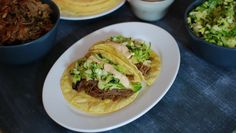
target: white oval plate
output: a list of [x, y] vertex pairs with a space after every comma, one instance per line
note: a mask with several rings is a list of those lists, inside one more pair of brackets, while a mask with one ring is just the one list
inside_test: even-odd
[[[104, 131], [116, 128], [124, 125], [138, 118], [151, 109], [164, 96], [174, 81], [178, 71], [180, 62], [180, 54], [177, 43], [173, 37], [167, 32], [161, 28], [157, 26], [145, 23], [135, 22], [129, 22], [127, 23], [123, 23], [111, 25], [96, 31], [86, 36], [78, 41], [64, 52], [60, 57], [55, 63], [49, 72], [46, 78], [43, 88], [43, 104], [45, 109], [48, 114], [54, 121], [67, 128], [72, 130], [84, 132], [97, 132]], [[116, 112], [100, 116], [93, 116], [80, 113], [77, 111], [73, 111], [68, 105], [62, 94], [60, 87], [60, 79], [64, 71], [69, 64], [85, 55], [89, 47], [96, 42], [106, 39], [110, 36], [120, 34], [125, 36], [129, 36], [135, 39], [141, 39], [152, 43], [152, 49], [159, 54], [162, 62], [160, 74], [155, 82], [150, 88], [146, 88], [142, 91], [135, 101], [122, 109]]]
[[64, 20], [85, 20], [92, 19], [104, 16], [113, 12], [120, 8], [123, 4], [124, 6], [125, 0], [122, 1], [122, 2], [113, 8], [105, 12], [103, 12], [99, 14], [88, 16], [77, 16], [79, 17], [73, 16], [69, 16], [62, 13], [61, 14], [60, 18]]

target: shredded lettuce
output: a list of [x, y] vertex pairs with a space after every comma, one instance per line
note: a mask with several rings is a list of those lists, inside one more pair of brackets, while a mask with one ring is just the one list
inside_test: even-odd
[[138, 82], [139, 83], [133, 83], [132, 86], [133, 91], [135, 92], [139, 91], [142, 87], [142, 84]]
[[76, 70], [78, 69], [73, 69], [70, 71], [70, 75], [72, 76], [72, 81], [75, 85], [76, 82], [81, 80], [82, 78], [80, 71]]
[[123, 65], [119, 65], [117, 64], [112, 66], [119, 72], [124, 73], [129, 73], [127, 71], [127, 67], [126, 69]]
[[216, 45], [234, 48], [236, 47], [236, 22], [236, 11], [235, 13], [236, 7], [236, 1], [234, 0], [206, 0], [205, 2], [191, 11], [188, 15], [187, 21], [190, 27], [196, 35], [211, 43], [218, 44]]
[[[119, 79], [114, 77], [112, 73], [107, 72], [104, 70], [103, 69], [104, 64], [107, 63], [108, 60], [102, 56], [96, 55], [99, 56], [98, 60], [102, 62], [100, 63], [98, 63], [90, 59], [78, 60], [80, 61], [76, 62], [75, 67], [70, 70], [70, 74], [72, 78], [72, 83], [75, 84], [81, 80], [83, 79], [90, 80], [98, 80], [98, 87], [103, 90], [114, 89], [124, 89], [125, 87], [121, 84]], [[126, 67], [125, 69], [122, 65], [118, 65], [113, 63], [114, 68], [118, 71], [122, 73], [124, 71], [126, 71]]]
[[150, 59], [151, 47], [151, 43], [148, 44], [143, 41], [135, 40], [129, 37], [125, 37], [121, 35], [115, 35], [117, 36], [112, 36], [110, 39], [110, 41], [117, 42], [115, 43], [120, 43], [124, 45], [129, 49], [132, 54], [132, 55], [131, 59], [133, 63], [138, 63], [142, 62], [143, 63], [145, 61]]
[[107, 63], [112, 64], [114, 63], [110, 60], [104, 57], [100, 54], [94, 54], [94, 55], [96, 58], [104, 63]]
[[99, 80], [98, 86], [99, 88], [104, 90], [113, 89], [124, 89], [124, 86], [120, 83], [119, 79], [118, 79], [112, 76], [114, 75], [111, 74], [106, 74], [108, 75], [104, 76], [102, 80]]
[[131, 36], [130, 38], [122, 36], [123, 35], [115, 35], [117, 36], [112, 36], [110, 39], [111, 41], [119, 43], [126, 43], [130, 44], [133, 43], [132, 40]]
[[72, 78], [72, 83], [74, 83], [74, 84], [82, 79], [82, 75], [81, 70], [82, 67], [81, 67], [85, 61], [85, 58], [83, 58], [79, 60], [75, 63], [75, 67], [74, 68], [70, 70], [70, 74]]

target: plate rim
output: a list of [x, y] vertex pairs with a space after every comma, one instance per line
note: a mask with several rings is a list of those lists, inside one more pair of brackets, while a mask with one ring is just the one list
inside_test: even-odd
[[[154, 107], [166, 94], [169, 90], [170, 88], [173, 84], [176, 78], [179, 71], [181, 59], [180, 50], [177, 42], [175, 39], [168, 31], [161, 27], [153, 24], [142, 22], [124, 22], [120, 23], [117, 23], [103, 27], [88, 34], [87, 34], [79, 39], [79, 40], [75, 42], [62, 53], [54, 63], [50, 69], [46, 77], [43, 85], [42, 98], [43, 105], [44, 109], [50, 118], [61, 126], [74, 131], [83, 132], [101, 132], [110, 130], [118, 128], [134, 121], [142, 116]], [[44, 91], [45, 85], [45, 83], [48, 77], [52, 70], [59, 61], [59, 60], [65, 53], [68, 49], [75, 45], [81, 40], [86, 37], [98, 31], [103, 30], [107, 28], [115, 26], [115, 25], [130, 24], [130, 23], [137, 24], [151, 25], [154, 26], [159, 27], [157, 28], [164, 30], [167, 34], [171, 35], [170, 36], [173, 40], [175, 44], [178, 56], [176, 57], [177, 61], [177, 62], [176, 66], [174, 70], [175, 70], [168, 85], [158, 98], [149, 106], [143, 110], [137, 115], [136, 116], [126, 120], [125, 121], [115, 125], [108, 127], [96, 129], [80, 129], [68, 126], [65, 124], [64, 124], [53, 117], [48, 111], [45, 106], [45, 101], [44, 97], [45, 89]]]
[[107, 11], [94, 15], [79, 17], [78, 17], [70, 16], [72, 17], [68, 16], [63, 16], [61, 12], [61, 14], [60, 19], [65, 20], [73, 21], [84, 20], [88, 20], [98, 18], [109, 14], [112, 13], [120, 8], [125, 4], [126, 0], [121, 0], [123, 1], [118, 4], [118, 5], [111, 9]]

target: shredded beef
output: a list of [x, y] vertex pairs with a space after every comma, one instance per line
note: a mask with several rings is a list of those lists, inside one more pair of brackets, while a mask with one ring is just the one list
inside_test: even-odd
[[119, 89], [103, 90], [98, 88], [98, 81], [94, 80], [90, 80], [86, 81], [87, 80], [80, 80], [82, 81], [78, 82], [74, 85], [72, 85], [73, 89], [77, 90], [79, 92], [84, 90], [86, 94], [90, 95], [90, 96], [104, 100], [105, 99], [112, 99], [113, 101], [117, 101], [115, 100], [126, 98], [134, 94], [134, 91], [130, 89]]
[[26, 42], [37, 39], [38, 38], [47, 32], [51, 29], [53, 25], [50, 18], [50, 15], [52, 11], [48, 5], [46, 4], [42, 4], [40, 0], [0, 0], [0, 45], [3, 45], [18, 44]]
[[149, 73], [150, 67], [147, 66], [142, 63], [138, 63], [134, 65], [136, 65], [136, 66], [139, 70], [140, 71], [141, 71], [143, 75], [147, 75], [148, 71]]
[[134, 80], [134, 75], [125, 75], [127, 76], [129, 80]]

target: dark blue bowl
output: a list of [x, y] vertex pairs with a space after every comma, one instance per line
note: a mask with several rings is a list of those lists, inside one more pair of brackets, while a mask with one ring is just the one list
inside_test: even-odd
[[1, 63], [10, 64], [24, 64], [29, 63], [41, 58], [42, 57], [47, 53], [49, 52], [49, 51], [53, 46], [54, 45], [57, 32], [57, 26], [59, 22], [60, 17], [60, 13], [58, 8], [56, 4], [50, 0], [44, 0], [43, 3], [47, 3], [53, 11], [51, 15], [51, 19], [54, 25], [52, 29], [47, 33], [39, 38], [30, 42], [16, 45], [4, 46], [0, 46], [0, 61]]
[[185, 12], [184, 20], [185, 22], [185, 26], [192, 40], [191, 45], [192, 48], [195, 53], [204, 59], [208, 61], [213, 64], [220, 66], [227, 67], [236, 67], [236, 48], [229, 48], [210, 43], [206, 41], [201, 38], [197, 37], [192, 31], [187, 22], [188, 13], [198, 6], [204, 2], [204, 0], [198, 0], [196, 1], [195, 1], [189, 5]]

